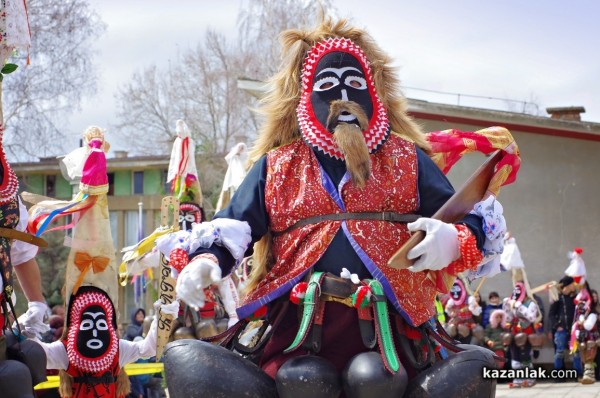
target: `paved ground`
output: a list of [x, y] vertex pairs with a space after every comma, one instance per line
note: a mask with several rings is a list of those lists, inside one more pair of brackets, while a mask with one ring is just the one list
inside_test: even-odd
[[[530, 388], [516, 388], [510, 389], [507, 384], [498, 384], [495, 398], [584, 398], [600, 398], [600, 382], [589, 385], [584, 385], [574, 382], [560, 383], [542, 382]], [[168, 391], [165, 391], [168, 398]]]
[[521, 398], [529, 398], [533, 397], [540, 398], [557, 398], [561, 397], [568, 398], [600, 398], [600, 381], [594, 384], [584, 385], [574, 382], [561, 383], [543, 382], [529, 388], [516, 388], [510, 389], [507, 384], [498, 384], [496, 394], [496, 398], [506, 398], [510, 397]]

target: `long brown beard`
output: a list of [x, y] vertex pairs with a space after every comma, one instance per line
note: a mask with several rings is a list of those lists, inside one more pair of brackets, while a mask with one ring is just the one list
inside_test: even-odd
[[[371, 173], [371, 166], [368, 148], [363, 135], [362, 131], [368, 128], [368, 120], [366, 115], [360, 106], [354, 102], [338, 100], [331, 103], [327, 124], [328, 128], [334, 125], [333, 130], [333, 138], [343, 154], [345, 159], [347, 169], [350, 174], [354, 184], [360, 188], [364, 187]], [[358, 124], [336, 123], [338, 118], [343, 111], [349, 112], [357, 118]]]

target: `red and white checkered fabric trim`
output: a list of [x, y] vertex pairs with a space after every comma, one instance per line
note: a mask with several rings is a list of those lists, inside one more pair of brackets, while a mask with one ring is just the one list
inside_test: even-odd
[[16, 196], [18, 191], [19, 185], [18, 180], [14, 171], [10, 165], [7, 161], [6, 156], [4, 152], [2, 143], [4, 130], [4, 125], [0, 122], [0, 161], [2, 164], [4, 174], [2, 183], [0, 185], [0, 204], [6, 204]]
[[376, 91], [369, 62], [361, 48], [349, 39], [343, 38], [329, 38], [314, 45], [308, 53], [304, 61], [302, 77], [302, 90], [300, 102], [297, 108], [297, 115], [302, 134], [306, 141], [331, 156], [338, 159], [345, 159], [337, 145], [332, 139], [332, 134], [316, 119], [310, 100], [316, 66], [321, 58], [330, 52], [345, 52], [354, 56], [362, 66], [365, 72], [367, 84], [373, 103], [373, 114], [369, 123], [369, 127], [363, 134], [370, 154], [374, 152], [378, 147], [384, 143], [389, 133], [389, 124], [387, 112]]
[[[67, 339], [67, 352], [69, 364], [85, 372], [94, 373], [101, 372], [109, 370], [118, 351], [119, 340], [112, 322], [114, 312], [113, 305], [108, 296], [99, 292], [84, 292], [76, 297], [71, 308], [70, 317], [70, 324]], [[110, 339], [109, 346], [103, 355], [96, 358], [88, 358], [81, 355], [77, 348], [77, 335], [83, 310], [93, 305], [97, 305], [103, 308], [106, 313], [109, 329]]]

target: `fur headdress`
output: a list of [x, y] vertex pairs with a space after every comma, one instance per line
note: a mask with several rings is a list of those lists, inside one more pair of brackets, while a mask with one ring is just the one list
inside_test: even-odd
[[[407, 113], [406, 100], [401, 93], [394, 69], [390, 64], [391, 59], [376, 43], [366, 31], [352, 26], [344, 18], [337, 21], [327, 17], [313, 30], [292, 29], [283, 32], [280, 37], [283, 57], [280, 71], [269, 80], [267, 95], [262, 99], [262, 105], [259, 110], [264, 116], [264, 122], [249, 157], [250, 162], [255, 162], [266, 153], [275, 148], [301, 139], [296, 110], [300, 101], [302, 68], [306, 55], [314, 45], [328, 38], [347, 38], [360, 47], [369, 61], [376, 90], [387, 112], [392, 134], [397, 134], [413, 142], [428, 153], [430, 152], [430, 145], [418, 126]], [[270, 249], [271, 237], [267, 235], [255, 245], [254, 268], [247, 288], [251, 290], [267, 271], [269, 264], [268, 258]]]
[[[501, 326], [506, 324], [506, 320], [507, 316], [505, 311], [500, 309], [497, 309], [492, 312], [489, 317], [489, 324], [490, 324], [492, 328], [496, 328], [500, 325]], [[496, 319], [497, 315], [501, 315], [501, 320], [499, 321]]]
[[406, 113], [406, 100], [401, 94], [394, 69], [390, 64], [391, 60], [366, 31], [352, 26], [344, 19], [336, 21], [328, 17], [313, 30], [305, 30], [295, 29], [284, 31], [281, 36], [283, 60], [280, 72], [269, 80], [269, 91], [262, 101], [260, 112], [264, 114], [265, 120], [249, 158], [253, 163], [270, 150], [301, 138], [296, 113], [296, 109], [300, 99], [302, 66], [308, 51], [317, 43], [328, 38], [339, 37], [350, 39], [362, 49], [370, 62], [375, 85], [379, 96], [388, 112], [391, 128], [393, 132], [413, 141], [428, 152], [430, 147], [419, 127]]

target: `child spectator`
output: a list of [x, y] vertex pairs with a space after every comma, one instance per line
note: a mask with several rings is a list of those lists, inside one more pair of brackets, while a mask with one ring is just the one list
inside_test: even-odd
[[[485, 345], [499, 357], [504, 358], [505, 356], [505, 347], [503, 341], [503, 336], [506, 331], [505, 329], [506, 321], [506, 312], [500, 309], [497, 309], [492, 312], [489, 319], [489, 322], [485, 330], [485, 335], [484, 339]], [[497, 364], [500, 369], [503, 365], [503, 362], [497, 360]]]
[[488, 296], [488, 303], [484, 306], [481, 323], [484, 328], [486, 328], [490, 322], [490, 316], [493, 311], [497, 310], [502, 309], [502, 304], [499, 295], [496, 291], [491, 291]]

